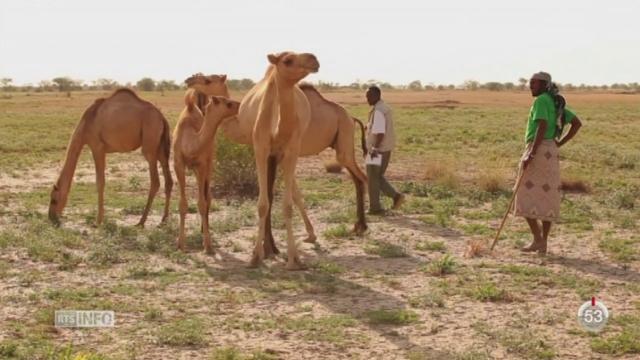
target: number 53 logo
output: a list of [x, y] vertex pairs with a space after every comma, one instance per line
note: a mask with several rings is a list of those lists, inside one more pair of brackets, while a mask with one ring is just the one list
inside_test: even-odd
[[579, 324], [587, 331], [598, 332], [602, 330], [608, 321], [609, 315], [608, 309], [603, 303], [592, 298], [592, 300], [585, 303], [579, 308], [577, 316]]

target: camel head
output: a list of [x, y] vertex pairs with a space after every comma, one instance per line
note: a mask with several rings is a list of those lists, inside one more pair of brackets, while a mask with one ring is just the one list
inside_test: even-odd
[[218, 123], [225, 119], [229, 118], [237, 114], [239, 109], [240, 103], [237, 101], [231, 100], [224, 97], [213, 96], [205, 108], [205, 121], [213, 121]]
[[308, 53], [281, 52], [276, 54], [269, 54], [268, 59], [269, 61], [277, 71], [277, 76], [281, 79], [292, 83], [296, 83], [303, 79], [310, 73], [316, 73], [319, 69], [319, 63], [315, 55]]
[[226, 81], [227, 77], [226, 75], [205, 75], [201, 73], [197, 73], [186, 79], [185, 82], [188, 87], [196, 90], [203, 93], [208, 96], [219, 96], [227, 94], [228, 92]]
[[54, 184], [53, 188], [50, 195], [50, 201], [48, 214], [50, 221], [56, 225], [60, 224], [59, 216], [60, 216], [64, 207], [64, 203], [61, 192], [59, 188], [58, 184]]

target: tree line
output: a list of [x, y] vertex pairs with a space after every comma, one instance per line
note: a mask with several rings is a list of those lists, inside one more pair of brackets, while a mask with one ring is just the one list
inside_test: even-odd
[[[56, 91], [65, 92], [89, 90], [112, 90], [122, 87], [133, 88], [140, 91], [167, 91], [185, 89], [185, 84], [178, 84], [173, 80], [155, 80], [147, 76], [134, 83], [129, 82], [122, 84], [112, 79], [102, 78], [88, 82], [73, 79], [69, 77], [57, 77], [50, 80], [44, 80], [35, 85], [13, 85], [13, 79], [6, 77], [0, 79], [1, 89], [6, 92], [12, 92], [16, 91], [31, 92]], [[487, 82], [483, 83], [473, 80], [468, 80], [460, 84], [423, 84], [419, 79], [404, 85], [393, 85], [387, 82], [372, 79], [365, 81], [356, 81], [344, 86], [338, 83], [319, 81], [313, 85], [324, 91], [337, 90], [365, 90], [374, 84], [384, 90], [401, 90], [422, 91], [445, 90], [474, 90], [505, 91], [526, 90], [528, 86], [528, 79], [521, 78], [516, 82]], [[620, 91], [640, 93], [640, 83], [636, 82], [629, 83], [617, 83], [601, 85], [574, 84], [568, 83], [558, 84], [561, 90], [572, 91]], [[256, 84], [253, 80], [246, 78], [242, 79], [227, 79], [228, 88], [233, 91], [247, 91]]]

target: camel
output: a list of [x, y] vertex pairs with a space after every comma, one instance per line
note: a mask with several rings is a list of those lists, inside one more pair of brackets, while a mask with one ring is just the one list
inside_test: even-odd
[[165, 205], [162, 220], [163, 224], [168, 218], [170, 198], [173, 183], [169, 167], [169, 161], [171, 142], [169, 124], [159, 109], [149, 102], [141, 99], [130, 89], [123, 88], [115, 91], [108, 97], [95, 100], [84, 112], [70, 139], [61, 173], [51, 192], [49, 210], [49, 218], [54, 224], [59, 225], [59, 218], [66, 205], [77, 162], [84, 145], [88, 145], [92, 153], [95, 165], [98, 197], [98, 213], [96, 222], [99, 226], [104, 220], [104, 198], [106, 153], [130, 152], [140, 148], [149, 165], [150, 179], [150, 187], [147, 202], [138, 226], [144, 226], [154, 198], [160, 187], [157, 162], [160, 161], [165, 181]]
[[189, 90], [185, 97], [185, 107], [180, 116], [173, 135], [174, 169], [180, 190], [180, 225], [179, 236], [177, 240], [177, 248], [185, 250], [185, 219], [188, 205], [185, 188], [186, 184], [185, 173], [186, 167], [194, 170], [198, 186], [198, 208], [201, 218], [201, 229], [203, 237], [203, 246], [206, 253], [210, 255], [214, 253], [210, 238], [209, 230], [208, 217], [211, 200], [210, 184], [211, 180], [211, 173], [215, 156], [215, 135], [222, 120], [238, 113], [239, 102], [229, 100], [223, 97], [212, 97], [205, 107], [204, 116], [196, 105], [197, 99], [193, 90]]
[[[300, 88], [306, 96], [311, 108], [311, 119], [309, 125], [304, 133], [299, 156], [307, 156], [316, 155], [330, 146], [336, 150], [336, 160], [349, 171], [356, 188], [357, 210], [357, 221], [354, 226], [354, 232], [360, 236], [367, 228], [364, 212], [364, 193], [367, 182], [366, 176], [357, 164], [354, 149], [354, 121], [360, 125], [363, 153], [367, 153], [364, 141], [364, 126], [358, 119], [351, 117], [343, 107], [326, 99], [310, 84], [300, 84]], [[225, 79], [226, 75], [204, 75], [198, 72], [184, 81], [188, 87], [197, 90], [201, 97], [227, 94]], [[253, 126], [253, 119], [248, 119], [243, 123], [237, 119], [225, 122], [221, 127], [225, 135], [237, 143], [250, 145]], [[275, 245], [271, 231], [270, 206], [267, 218], [265, 248], [267, 255], [275, 254], [279, 252]], [[307, 242], [314, 242], [316, 237], [312, 226], [304, 210], [300, 209], [308, 235]], [[273, 187], [275, 172], [275, 163], [274, 170], [269, 169], [269, 199], [271, 204], [273, 197]]]
[[292, 225], [292, 206], [294, 201], [300, 210], [305, 208], [295, 178], [295, 169], [300, 152], [302, 136], [310, 121], [311, 115], [309, 102], [297, 83], [309, 74], [317, 72], [319, 68], [319, 62], [313, 54], [305, 53], [282, 52], [282, 53], [267, 55], [270, 64], [264, 78], [250, 90], [242, 100], [238, 114], [238, 122], [242, 124], [253, 123], [253, 130], [251, 134], [257, 169], [259, 189], [258, 206], [259, 223], [258, 232], [252, 257], [249, 267], [257, 267], [265, 257], [266, 220], [270, 209], [270, 197], [269, 184], [275, 177], [275, 169], [277, 164], [281, 165], [284, 182], [283, 211], [287, 235], [287, 270], [296, 270], [305, 268], [298, 255], [297, 245], [294, 240]]

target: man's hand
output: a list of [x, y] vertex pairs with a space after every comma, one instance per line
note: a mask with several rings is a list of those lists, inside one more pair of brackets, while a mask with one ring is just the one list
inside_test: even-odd
[[376, 148], [372, 148], [370, 151], [371, 158], [374, 158], [378, 156], [379, 154], [378, 150]]
[[559, 148], [564, 144], [563, 141], [561, 141], [555, 140], [556, 146]]

